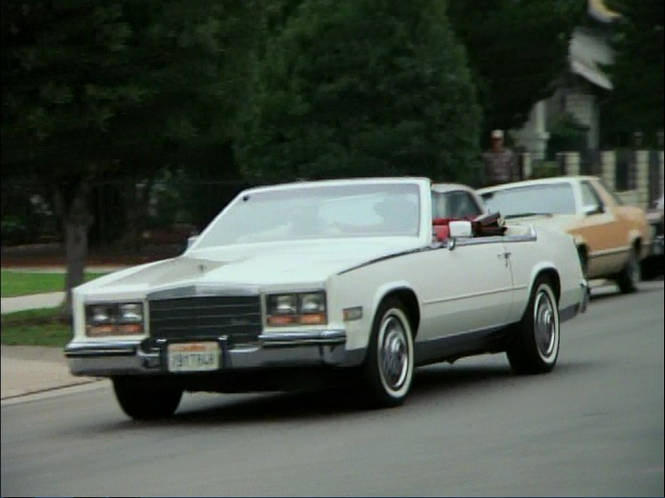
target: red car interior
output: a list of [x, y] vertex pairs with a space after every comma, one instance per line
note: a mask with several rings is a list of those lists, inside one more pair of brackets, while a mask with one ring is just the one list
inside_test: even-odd
[[476, 217], [454, 218], [434, 218], [432, 221], [433, 229], [437, 240], [442, 241], [447, 239], [450, 233], [449, 228], [449, 222], [454, 221], [470, 221], [472, 226], [472, 233], [474, 237], [485, 236], [492, 236], [501, 235], [505, 232], [505, 227], [499, 213], [482, 214]]

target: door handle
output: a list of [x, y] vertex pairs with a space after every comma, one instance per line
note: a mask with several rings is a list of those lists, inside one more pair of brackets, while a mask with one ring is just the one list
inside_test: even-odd
[[500, 259], [504, 259], [506, 267], [507, 266], [509, 265], [509, 258], [511, 254], [511, 252], [505, 252], [497, 254], [497, 257]]

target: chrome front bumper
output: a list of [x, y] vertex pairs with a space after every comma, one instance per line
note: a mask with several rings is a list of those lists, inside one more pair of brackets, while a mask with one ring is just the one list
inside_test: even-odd
[[[319, 330], [321, 331], [271, 333], [259, 335], [258, 344], [229, 346], [227, 337], [221, 336], [215, 339], [179, 338], [176, 342], [192, 342], [216, 340], [220, 344], [221, 368], [216, 372], [243, 369], [286, 366], [349, 365], [357, 364], [363, 354], [352, 354], [345, 349], [346, 341], [346, 332], [342, 330]], [[169, 341], [165, 339], [150, 340], [138, 339], [133, 341], [83, 342], [72, 341], [65, 348], [65, 354], [72, 374], [86, 376], [104, 376], [142, 374], [162, 374], [169, 373], [167, 367], [167, 348]]]

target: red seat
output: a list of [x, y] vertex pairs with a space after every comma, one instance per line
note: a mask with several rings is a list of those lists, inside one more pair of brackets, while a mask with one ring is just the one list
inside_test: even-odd
[[437, 240], [442, 241], [446, 240], [449, 236], [450, 232], [447, 224], [445, 225], [434, 225], [433, 227], [435, 234]]
[[450, 234], [449, 225], [450, 221], [470, 221], [472, 226], [472, 232], [474, 237], [485, 236], [502, 235], [505, 230], [505, 227], [499, 213], [492, 213], [480, 215], [476, 217], [472, 216], [464, 218], [434, 218], [432, 221], [433, 229], [436, 236], [437, 240], [442, 241], [448, 238]]
[[445, 240], [449, 237], [450, 233], [449, 224], [450, 221], [457, 221], [463, 219], [449, 218], [445, 218], [434, 218], [432, 221], [433, 229], [437, 240], [441, 241]]

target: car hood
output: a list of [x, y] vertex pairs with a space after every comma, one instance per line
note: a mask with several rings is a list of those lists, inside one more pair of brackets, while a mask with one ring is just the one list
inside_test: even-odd
[[221, 247], [192, 251], [178, 257], [127, 269], [94, 280], [77, 288], [77, 293], [94, 294], [140, 294], [183, 286], [202, 285], [255, 287], [259, 290], [265, 287], [285, 287], [299, 285], [321, 285], [332, 275], [378, 258], [419, 248], [419, 242], [413, 237], [350, 241], [340, 241], [336, 240], [255, 244], [249, 245]]

